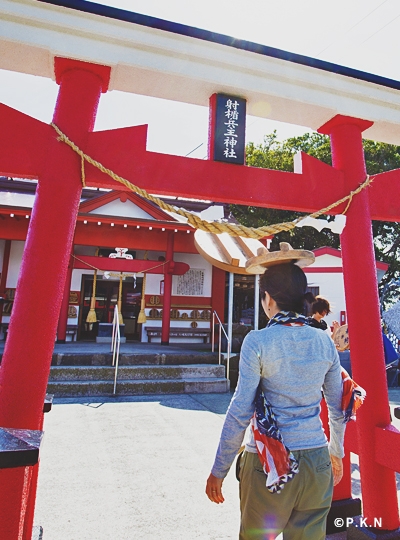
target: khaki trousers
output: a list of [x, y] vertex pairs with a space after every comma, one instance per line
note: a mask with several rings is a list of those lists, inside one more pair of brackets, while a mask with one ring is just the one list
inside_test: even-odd
[[270, 493], [266, 487], [266, 478], [257, 454], [244, 452], [240, 465], [240, 495], [241, 523], [239, 540], [272, 540], [283, 531], [283, 540], [324, 540], [326, 535], [326, 520], [331, 504], [333, 489], [333, 480], [329, 453], [326, 447], [312, 449], [292, 451], [299, 463], [299, 473], [285, 485], [281, 493]]

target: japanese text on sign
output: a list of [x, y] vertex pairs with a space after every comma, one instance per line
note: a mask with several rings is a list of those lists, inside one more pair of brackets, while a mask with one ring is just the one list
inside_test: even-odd
[[244, 164], [245, 136], [246, 104], [246, 100], [239, 98], [220, 94], [213, 96], [215, 100], [213, 113], [215, 117], [213, 160], [220, 161], [239, 164]]

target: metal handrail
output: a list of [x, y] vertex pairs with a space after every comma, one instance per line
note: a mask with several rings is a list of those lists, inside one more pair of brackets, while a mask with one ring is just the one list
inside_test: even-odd
[[230, 380], [229, 375], [230, 356], [231, 348], [231, 343], [229, 338], [223, 326], [223, 324], [218, 315], [214, 309], [212, 320], [212, 352], [214, 352], [215, 330], [215, 318], [217, 318], [219, 326], [218, 348], [218, 352], [219, 366], [221, 363], [221, 345], [222, 331], [224, 332], [227, 343], [227, 379]]
[[116, 389], [118, 369], [119, 363], [120, 341], [120, 337], [119, 314], [118, 307], [119, 306], [115, 305], [114, 312], [112, 332], [111, 351], [113, 354], [112, 365], [113, 367], [115, 363], [114, 385], [113, 390], [113, 395], [117, 394], [116, 393]]

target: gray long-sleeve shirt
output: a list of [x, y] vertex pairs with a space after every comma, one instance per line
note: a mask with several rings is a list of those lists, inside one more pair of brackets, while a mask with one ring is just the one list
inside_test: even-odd
[[[258, 331], [252, 331], [246, 336], [241, 349], [238, 384], [227, 412], [212, 472], [217, 477], [222, 478], [226, 476], [238, 451], [241, 447], [246, 429], [255, 410], [255, 394], [260, 381], [265, 395], [272, 407], [285, 444], [291, 451], [296, 450], [323, 447], [328, 444], [320, 419], [321, 388], [323, 390], [329, 413], [330, 437], [329, 450], [332, 455], [343, 457], [344, 422], [341, 407], [342, 387], [339, 357], [333, 342], [327, 334], [309, 326], [286, 326], [278, 324]], [[246, 446], [247, 451], [257, 453], [251, 431]]]

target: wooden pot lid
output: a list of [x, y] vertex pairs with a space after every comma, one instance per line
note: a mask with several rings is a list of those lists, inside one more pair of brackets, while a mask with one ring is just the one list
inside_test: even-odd
[[257, 249], [257, 255], [249, 259], [246, 264], [246, 269], [247, 273], [256, 274], [263, 274], [267, 268], [274, 265], [292, 262], [300, 267], [304, 267], [313, 264], [315, 260], [315, 256], [313, 252], [307, 250], [293, 249], [289, 243], [281, 242], [280, 245], [280, 250], [271, 252], [264, 247]]

